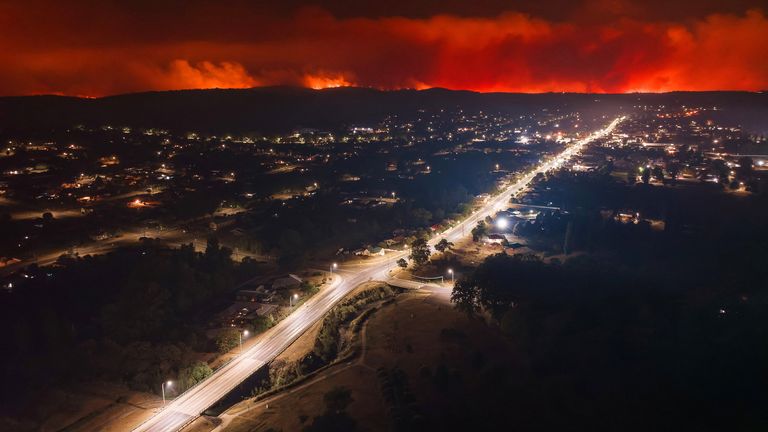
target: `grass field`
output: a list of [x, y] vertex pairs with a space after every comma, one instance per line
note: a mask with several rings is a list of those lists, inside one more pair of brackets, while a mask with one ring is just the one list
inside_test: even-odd
[[398, 367], [407, 374], [409, 384], [423, 413], [428, 417], [438, 415], [440, 410], [451, 405], [446, 396], [435, 389], [431, 378], [425, 375], [425, 370], [435, 371], [438, 364], [450, 370], [462, 369], [469, 375], [473, 374], [471, 364], [476, 361], [477, 353], [507, 351], [509, 347], [481, 321], [471, 320], [456, 311], [447, 303], [446, 296], [420, 291], [399, 295], [397, 301], [381, 308], [371, 317], [363, 330], [362, 341], [364, 348], [361, 355], [351, 361], [328, 369], [299, 386], [261, 401], [243, 401], [220, 416], [225, 421], [220, 430], [232, 432], [279, 430], [300, 430], [324, 411], [323, 395], [336, 387], [341, 386], [350, 390], [353, 400], [347, 411], [361, 430], [380, 431], [393, 429], [390, 410], [382, 394], [380, 380], [377, 374], [377, 369]]

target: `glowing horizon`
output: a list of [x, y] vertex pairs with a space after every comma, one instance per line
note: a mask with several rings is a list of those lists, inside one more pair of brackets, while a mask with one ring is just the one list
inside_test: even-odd
[[[210, 11], [214, 6], [192, 6], [184, 18], [174, 19], [170, 11], [153, 18], [153, 25], [137, 22], [123, 10], [84, 8], [51, 5], [43, 12], [0, 2], [0, 24], [6, 29], [0, 39], [0, 95], [54, 94], [93, 97], [150, 91], [223, 88], [245, 88], [284, 85], [312, 88], [361, 87], [384, 90], [440, 88], [481, 92], [544, 93], [661, 93], [677, 91], [762, 91], [768, 89], [768, 18], [759, 7], [737, 12], [715, 12], [685, 20], [642, 19], [625, 14], [594, 22], [580, 18], [558, 21], [510, 10], [490, 16], [463, 16], [437, 13], [427, 17], [338, 17], [319, 7], [302, 7], [289, 14], [272, 16], [252, 13], [246, 7], [236, 11]], [[83, 25], [96, 14], [114, 18], [115, 25]], [[206, 14], [221, 13], [234, 22], [207, 22]]]

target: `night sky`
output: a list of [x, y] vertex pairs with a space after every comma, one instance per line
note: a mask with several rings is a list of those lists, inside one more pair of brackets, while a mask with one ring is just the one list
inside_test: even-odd
[[316, 88], [350, 85], [387, 89], [440, 87], [483, 91], [548, 92], [617, 92], [695, 90], [768, 90], [768, 0], [694, 1], [557, 0], [553, 1], [448, 0], [310, 1], [101, 1], [0, 0], [0, 95], [56, 94], [95, 96], [150, 90], [277, 85], [298, 85]]

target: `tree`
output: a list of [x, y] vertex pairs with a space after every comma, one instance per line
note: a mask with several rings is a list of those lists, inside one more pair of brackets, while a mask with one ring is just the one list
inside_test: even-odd
[[471, 230], [473, 241], [477, 242], [483, 236], [487, 234], [487, 228], [486, 223], [482, 221], [478, 221], [477, 226]]
[[275, 323], [274, 317], [270, 314], [265, 315], [259, 315], [252, 320], [251, 324], [255, 333], [261, 333], [272, 327]]
[[225, 353], [238, 346], [239, 342], [239, 331], [235, 329], [231, 328], [227, 329], [218, 335], [216, 339], [216, 344], [217, 348], [221, 353]]
[[397, 263], [398, 266], [404, 269], [407, 268], [408, 264], [406, 260], [402, 258], [398, 260]]
[[326, 406], [325, 412], [321, 415], [315, 418], [312, 423], [303, 429], [306, 432], [349, 432], [357, 430], [356, 422], [346, 412], [346, 408], [353, 400], [350, 391], [343, 387], [337, 387], [326, 393], [323, 398]]
[[409, 258], [413, 260], [416, 266], [421, 266], [427, 263], [431, 254], [429, 247], [425, 239], [416, 239], [411, 245], [411, 253]]
[[728, 181], [729, 169], [724, 160], [720, 159], [712, 160], [710, 172], [717, 176], [719, 183], [725, 185]]
[[297, 231], [293, 229], [285, 229], [281, 234], [279, 241], [280, 256], [278, 260], [280, 265], [286, 267], [292, 267], [299, 266], [305, 258], [305, 250], [301, 234]]
[[415, 226], [424, 226], [428, 225], [432, 218], [432, 213], [425, 209], [421, 208], [415, 208], [411, 213], [411, 217]]
[[339, 386], [334, 388], [323, 396], [324, 403], [325, 403], [327, 412], [335, 413], [339, 413], [345, 410], [347, 407], [353, 400], [351, 393], [347, 388]]
[[753, 173], [753, 159], [745, 156], [738, 159], [737, 163], [738, 163], [739, 167], [737, 173], [738, 179], [743, 181], [747, 181], [751, 180]]
[[478, 297], [479, 291], [478, 287], [470, 279], [462, 278], [455, 283], [451, 296], [451, 302], [455, 303], [457, 309], [471, 316], [480, 311], [481, 309]]
[[[543, 286], [545, 280], [554, 279], [554, 276], [548, 274], [544, 265], [539, 258], [534, 255], [517, 255], [511, 256], [501, 253], [487, 257], [475, 270], [471, 275], [461, 278], [455, 285], [451, 299], [458, 309], [472, 315], [482, 310], [490, 313], [492, 318], [498, 322], [506, 311], [525, 297], [532, 295], [541, 295], [538, 289]], [[552, 282], [558, 284], [563, 281]], [[509, 282], [514, 279], [514, 283]]]
[[214, 373], [207, 363], [201, 361], [197, 361], [191, 365], [180, 370], [179, 375], [179, 379], [182, 389], [187, 389], [202, 381]]
[[664, 178], [663, 169], [659, 166], [654, 166], [652, 169], [652, 174], [655, 179], [663, 183], [664, 182]]
[[651, 175], [651, 170], [648, 168], [644, 168], [642, 169], [641, 178], [643, 183], [647, 185], [650, 181]]
[[676, 183], [678, 177], [681, 169], [680, 163], [676, 162], [672, 161], [674, 162], [670, 162], [667, 166], [667, 170], [672, 180], [672, 184]]
[[310, 283], [306, 281], [303, 281], [300, 286], [301, 291], [304, 293], [309, 296], [313, 295], [319, 292], [319, 287], [314, 284]]
[[446, 239], [444, 238], [443, 238], [435, 245], [435, 249], [442, 253], [451, 248], [454, 244]]

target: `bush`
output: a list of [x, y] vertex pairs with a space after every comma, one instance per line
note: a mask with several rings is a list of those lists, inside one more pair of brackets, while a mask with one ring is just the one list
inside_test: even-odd
[[353, 319], [363, 307], [373, 302], [385, 299], [394, 295], [395, 291], [388, 285], [384, 285], [372, 289], [366, 290], [344, 301], [332, 309], [325, 317], [314, 347], [313, 352], [326, 363], [331, 361], [337, 354], [339, 349], [340, 339], [339, 329], [342, 325], [347, 323]]
[[319, 290], [319, 287], [313, 284], [307, 283], [309, 282], [303, 281], [300, 287], [300, 290], [304, 293], [309, 296], [316, 294]]
[[287, 362], [283, 360], [274, 360], [269, 367], [269, 377], [272, 388], [277, 388], [289, 384], [301, 376], [300, 364], [296, 362]]
[[251, 323], [253, 330], [256, 334], [261, 333], [265, 331], [274, 326], [276, 322], [272, 314], [267, 315], [260, 315], [253, 319]]
[[225, 353], [231, 350], [239, 345], [239, 334], [238, 330], [234, 329], [227, 329], [222, 332], [216, 337], [216, 346], [220, 353]]
[[180, 370], [178, 378], [182, 391], [192, 387], [196, 384], [202, 381], [211, 375], [212, 375], [213, 371], [207, 363], [201, 361], [197, 361], [191, 365]]

